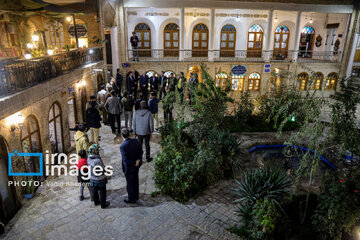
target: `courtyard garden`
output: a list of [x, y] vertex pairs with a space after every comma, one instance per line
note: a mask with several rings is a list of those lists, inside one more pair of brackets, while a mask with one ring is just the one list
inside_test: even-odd
[[[239, 216], [239, 223], [228, 230], [246, 239], [352, 239], [360, 230], [360, 171], [359, 167], [360, 143], [359, 132], [356, 123], [356, 111], [360, 98], [350, 78], [341, 80], [339, 92], [331, 98], [319, 97], [315, 91], [298, 91], [295, 86], [276, 86], [266, 95], [254, 96], [244, 92], [240, 102], [235, 103], [231, 97], [231, 87], [229, 82], [224, 88], [216, 87], [214, 80], [202, 66], [203, 82], [189, 88], [193, 96], [193, 105], [186, 104], [173, 108], [180, 102], [180, 95], [176, 93], [168, 94], [164, 103], [176, 112], [175, 117], [167, 120], [161, 130], [161, 150], [154, 162], [155, 166], [154, 179], [159, 192], [183, 203], [200, 195], [203, 190], [221, 179], [234, 179], [238, 185], [233, 191], [237, 197], [232, 199], [239, 204], [235, 210]], [[283, 71], [281, 77], [291, 79], [295, 76]], [[229, 106], [235, 106], [231, 111]], [[323, 116], [326, 111], [327, 118]]]

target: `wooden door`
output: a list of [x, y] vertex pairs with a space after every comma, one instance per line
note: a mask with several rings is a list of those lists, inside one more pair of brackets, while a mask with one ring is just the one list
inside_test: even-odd
[[277, 60], [281, 60], [285, 59], [288, 55], [288, 44], [290, 32], [288, 28], [288, 27], [281, 25], [276, 28], [274, 38], [274, 45], [273, 58]]
[[169, 57], [178, 57], [179, 55], [179, 27], [177, 24], [173, 23], [170, 23], [166, 25], [164, 29], [164, 56]]
[[135, 32], [139, 40], [138, 45], [138, 53], [140, 57], [151, 57], [151, 30], [149, 26], [147, 24], [143, 23], [139, 23], [139, 24], [135, 26], [134, 32]]
[[193, 48], [192, 55], [194, 57], [207, 57], [208, 55], [208, 40], [209, 34], [208, 27], [204, 24], [200, 23], [202, 24], [198, 24], [193, 28], [192, 43], [192, 50]]
[[247, 57], [260, 57], [262, 56], [263, 36], [263, 28], [259, 25], [254, 25], [250, 27], [248, 34]]
[[8, 182], [14, 180], [10, 177], [8, 177], [8, 154], [7, 145], [4, 138], [0, 136], [0, 222], [6, 223], [14, 216], [18, 209], [18, 206], [15, 198], [16, 194], [15, 190], [13, 185], [9, 186]]
[[233, 25], [227, 24], [222, 27], [221, 32], [220, 51], [220, 57], [235, 57], [235, 53], [236, 35], [236, 29]]

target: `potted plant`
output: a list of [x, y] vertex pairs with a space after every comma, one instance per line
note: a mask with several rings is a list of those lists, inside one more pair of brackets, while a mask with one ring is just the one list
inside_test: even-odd
[[35, 191], [35, 186], [33, 178], [31, 178], [27, 183], [27, 184], [24, 189], [24, 198], [28, 199], [32, 199]]

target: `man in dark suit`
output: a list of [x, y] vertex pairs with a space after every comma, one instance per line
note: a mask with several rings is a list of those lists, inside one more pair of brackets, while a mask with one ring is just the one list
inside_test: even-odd
[[142, 164], [142, 158], [143, 152], [142, 147], [140, 143], [137, 139], [131, 139], [129, 129], [123, 128], [121, 132], [122, 136], [124, 140], [120, 147], [120, 151], [122, 156], [122, 168], [126, 178], [127, 186], [128, 198], [123, 201], [126, 203], [136, 203], [137, 200], [139, 200], [139, 169]]
[[118, 88], [118, 92], [117, 93], [120, 98], [121, 96], [121, 94], [123, 82], [123, 78], [121, 74], [120, 75], [120, 70], [118, 67], [116, 77], [116, 84]]
[[132, 72], [130, 72], [127, 78], [127, 89], [130, 95], [132, 95], [134, 92], [134, 87], [135, 77]]
[[142, 94], [145, 100], [146, 99], [147, 101], [148, 95], [148, 88], [149, 78], [146, 73], [145, 70], [141, 76], [140, 77], [140, 81], [139, 79], [140, 85], [140, 87]]
[[161, 75], [159, 79], [160, 89], [159, 99], [165, 98], [166, 94], [167, 81], [168, 81], [167, 77], [164, 74], [166, 73], [163, 71], [162, 70]]
[[150, 92], [158, 91], [158, 79], [155, 75], [154, 73], [150, 78]]

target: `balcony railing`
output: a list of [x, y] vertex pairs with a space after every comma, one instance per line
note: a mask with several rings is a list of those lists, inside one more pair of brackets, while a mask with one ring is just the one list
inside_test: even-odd
[[[155, 62], [172, 61], [176, 62], [179, 61], [208, 61], [231, 62], [263, 62], [267, 61], [282, 62], [340, 62], [341, 58], [341, 51], [322, 51], [320, 52], [316, 51], [312, 52], [308, 51], [307, 52], [291, 50], [218, 50], [176, 50], [152, 49], [146, 50], [138, 49], [137, 52], [140, 60], [143, 61]], [[129, 60], [133, 60], [134, 56], [134, 49], [129, 49]]]
[[63, 75], [73, 70], [81, 67], [87, 64], [94, 63], [103, 60], [103, 51], [101, 47], [96, 48], [76, 50], [54, 55], [25, 60], [26, 59], [6, 59], [0, 60], [0, 96], [15, 92], [35, 85], [46, 80]]

